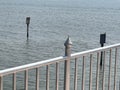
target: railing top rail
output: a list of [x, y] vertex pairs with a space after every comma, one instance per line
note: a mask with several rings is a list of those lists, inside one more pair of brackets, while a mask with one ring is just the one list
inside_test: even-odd
[[[66, 60], [67, 57], [63, 56], [59, 57], [58, 57], [51, 59], [46, 60], [33, 63], [20, 66], [7, 69], [3, 70], [0, 70], [0, 76], [5, 76], [3, 75], [15, 73], [17, 72], [26, 70], [35, 68], [46, 65], [58, 62]], [[81, 56], [82, 55], [88, 54], [91, 53], [103, 51], [111, 48], [115, 48], [120, 46], [120, 43], [119, 43], [117, 44], [116, 44], [108, 46], [103, 47], [90, 50], [85, 51], [72, 54], [71, 53], [71, 58], [76, 58]]]
[[82, 55], [91, 54], [91, 53], [104, 51], [111, 48], [115, 48], [120, 47], [120, 43], [116, 44], [103, 47], [93, 49], [85, 51], [72, 54], [71, 55], [72, 58], [76, 58]]
[[16, 67], [10, 68], [4, 70], [0, 70], [0, 76], [4, 76], [5, 75], [14, 73], [26, 70], [36, 68], [41, 66], [48, 65], [54, 63], [59, 62], [66, 59], [66, 57], [60, 56], [62, 57], [57, 57], [55, 58], [42, 61], [37, 62], [24, 65]]

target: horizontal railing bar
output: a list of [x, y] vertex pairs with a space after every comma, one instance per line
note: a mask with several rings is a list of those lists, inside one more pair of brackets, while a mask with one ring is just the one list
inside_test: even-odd
[[[0, 76], [5, 76], [3, 75], [11, 74], [22, 71], [30, 69], [33, 69], [38, 67], [47, 65], [62, 61], [65, 61], [67, 58], [67, 56], [63, 56], [59, 57], [51, 59], [46, 60], [33, 63], [20, 66], [7, 69], [3, 70], [0, 70]], [[83, 55], [90, 54], [96, 52], [98, 52], [106, 50], [111, 48], [115, 48], [120, 46], [120, 43], [116, 44], [108, 46], [103, 47], [90, 50], [85, 51], [72, 54], [71, 55], [71, 60], [73, 58], [77, 58]]]
[[33, 63], [20, 66], [6, 69], [4, 70], [0, 70], [0, 76], [2, 76], [14, 73], [26, 70], [31, 69], [32, 69], [43, 66], [54, 63], [59, 62], [63, 60], [66, 60], [67, 57], [61, 57], [63, 56], [59, 57], [47, 60], [37, 62]]
[[117, 44], [116, 44], [108, 46], [97, 48], [90, 50], [85, 51], [72, 54], [71, 55], [72, 58], [79, 58], [79, 57], [87, 54], [91, 54], [91, 53], [104, 51], [111, 48], [115, 48], [120, 47], [120, 43], [119, 43]]

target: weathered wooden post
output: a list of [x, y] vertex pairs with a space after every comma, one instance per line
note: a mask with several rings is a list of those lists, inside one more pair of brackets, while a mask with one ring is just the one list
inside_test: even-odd
[[[106, 33], [102, 34], [100, 34], [100, 41], [101, 47], [104, 47], [104, 43], [106, 43]], [[100, 66], [102, 66], [103, 56], [103, 51], [101, 51], [101, 55]]]
[[65, 62], [64, 71], [64, 90], [70, 90], [70, 61], [71, 53], [71, 49], [72, 43], [69, 37], [68, 35], [68, 37], [64, 44], [65, 48], [65, 55], [67, 58]]
[[29, 36], [29, 27], [30, 21], [30, 17], [26, 17], [26, 21], [27, 27], [27, 39]]

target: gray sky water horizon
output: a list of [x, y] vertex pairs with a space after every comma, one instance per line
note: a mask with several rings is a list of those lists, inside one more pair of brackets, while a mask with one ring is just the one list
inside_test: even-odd
[[17, 4], [22, 5], [36, 5], [51, 6], [58, 6], [73, 7], [86, 7], [84, 8], [90, 7], [105, 8], [120, 8], [120, 0], [11, 0], [13, 1], [7, 0], [1, 0], [0, 2], [1, 6], [3, 4], [8, 4], [12, 5], [13, 4], [14, 5], [15, 4], [19, 5]]

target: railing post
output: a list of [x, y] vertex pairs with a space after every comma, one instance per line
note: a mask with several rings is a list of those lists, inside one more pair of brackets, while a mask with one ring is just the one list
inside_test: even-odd
[[68, 37], [64, 44], [65, 46], [65, 56], [67, 56], [67, 59], [65, 60], [64, 73], [64, 90], [70, 90], [70, 63], [71, 49], [72, 43], [69, 37], [68, 35]]

